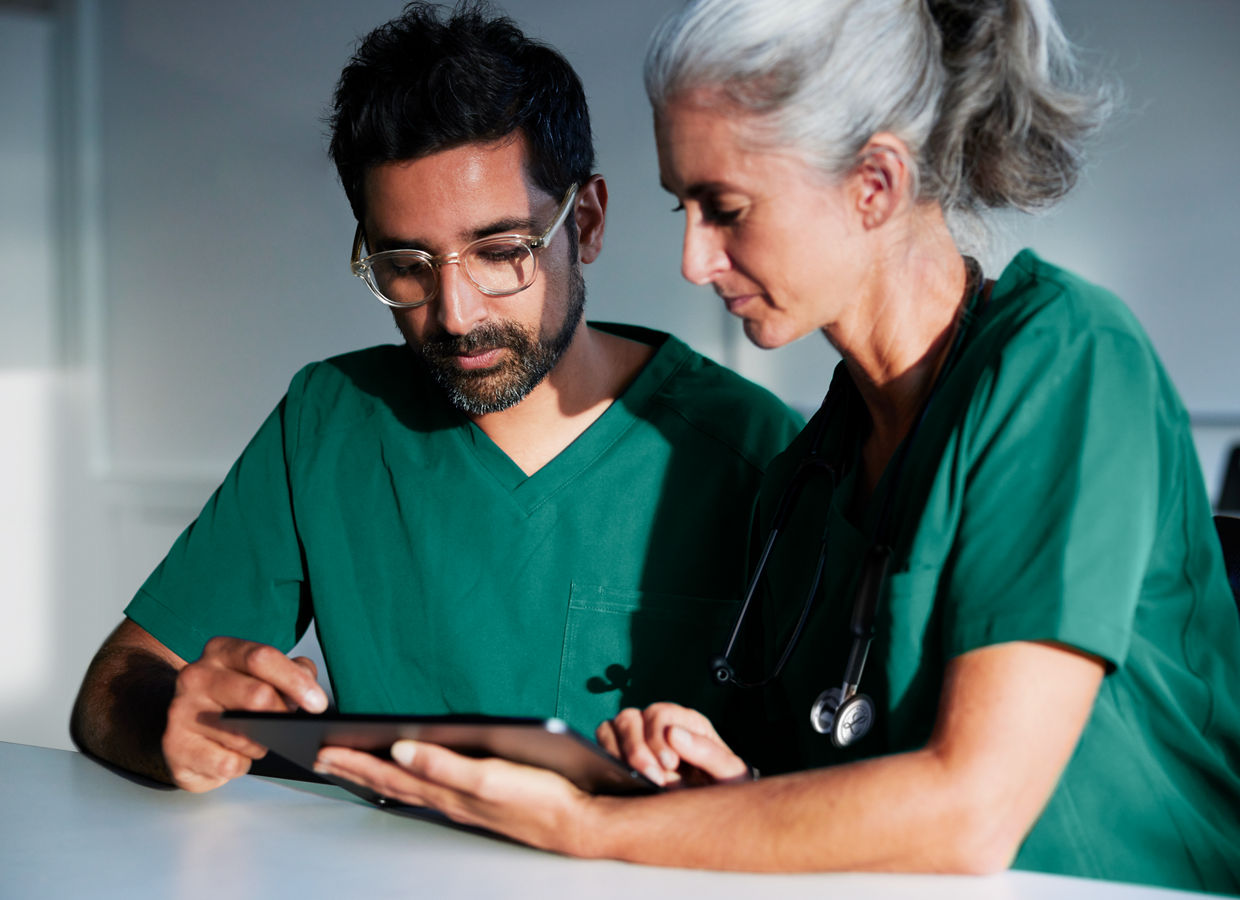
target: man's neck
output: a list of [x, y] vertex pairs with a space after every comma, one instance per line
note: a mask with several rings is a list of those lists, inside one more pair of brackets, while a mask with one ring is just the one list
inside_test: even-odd
[[529, 476], [553, 459], [598, 419], [633, 380], [653, 355], [654, 347], [591, 328], [582, 320], [571, 343], [552, 371], [520, 402], [502, 411], [468, 417]]

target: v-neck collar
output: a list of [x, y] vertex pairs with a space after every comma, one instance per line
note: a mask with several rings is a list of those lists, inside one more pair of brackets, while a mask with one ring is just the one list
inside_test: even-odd
[[691, 352], [686, 344], [668, 334], [640, 327], [607, 323], [590, 323], [590, 327], [653, 346], [655, 353], [630, 384], [610, 406], [563, 450], [535, 472], [528, 475], [476, 424], [463, 416], [457, 434], [467, 449], [516, 503], [530, 513], [590, 467], [638, 421], [651, 398], [683, 364]]

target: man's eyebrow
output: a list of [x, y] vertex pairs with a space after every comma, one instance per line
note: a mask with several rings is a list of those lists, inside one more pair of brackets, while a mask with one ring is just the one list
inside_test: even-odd
[[[449, 252], [460, 249], [466, 244], [485, 237], [506, 234], [535, 235], [541, 232], [536, 222], [528, 217], [508, 217], [485, 224], [463, 233], [461, 237], [461, 245], [441, 252]], [[374, 253], [400, 249], [419, 250], [433, 255], [435, 251], [422, 241], [414, 239], [394, 236], [385, 236], [374, 241], [373, 245], [368, 244], [369, 251]]]
[[367, 236], [366, 240], [367, 250], [372, 253], [385, 252], [395, 250], [416, 250], [429, 253], [429, 248], [417, 240], [394, 237], [384, 237], [373, 241]]
[[510, 217], [497, 220], [475, 229], [470, 234], [470, 239], [475, 240], [493, 235], [510, 234], [530, 235], [540, 233], [542, 230], [531, 217]]

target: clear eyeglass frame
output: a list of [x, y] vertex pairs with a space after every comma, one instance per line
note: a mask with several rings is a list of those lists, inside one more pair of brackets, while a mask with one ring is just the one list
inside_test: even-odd
[[[459, 264], [472, 283], [487, 296], [509, 296], [526, 290], [536, 279], [538, 253], [549, 244], [572, 210], [580, 185], [574, 184], [568, 188], [550, 224], [541, 235], [503, 234], [489, 235], [472, 242], [460, 250], [435, 256], [416, 249], [397, 249], [382, 251], [362, 257], [361, 252], [366, 243], [364, 230], [360, 221], [356, 229], [351, 252], [350, 268], [353, 274], [362, 280], [375, 297], [387, 306], [399, 309], [413, 309], [425, 305], [438, 294], [440, 283], [439, 269], [444, 265]], [[468, 262], [488, 247], [521, 248], [528, 256], [530, 264], [519, 285], [511, 288], [497, 289], [479, 281]], [[417, 264], [433, 275], [434, 281], [420, 300], [400, 301], [384, 295], [375, 272], [376, 265], [403, 262], [406, 267]]]

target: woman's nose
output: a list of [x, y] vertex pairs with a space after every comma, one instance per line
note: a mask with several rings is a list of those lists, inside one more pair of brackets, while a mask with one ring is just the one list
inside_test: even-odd
[[682, 255], [682, 275], [689, 282], [698, 285], [704, 285], [713, 282], [730, 264], [720, 236], [715, 230], [690, 221], [687, 217]]

